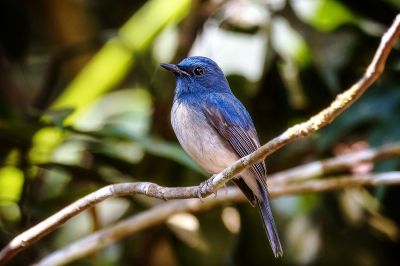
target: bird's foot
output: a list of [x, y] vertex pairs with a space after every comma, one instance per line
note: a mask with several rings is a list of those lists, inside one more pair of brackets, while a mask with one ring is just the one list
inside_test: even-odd
[[212, 182], [214, 175], [211, 178], [206, 180], [207, 181], [202, 182], [199, 184], [197, 194], [199, 199], [203, 202], [203, 198], [202, 194], [205, 193], [213, 193], [217, 198], [217, 191], [213, 191], [213, 187]]

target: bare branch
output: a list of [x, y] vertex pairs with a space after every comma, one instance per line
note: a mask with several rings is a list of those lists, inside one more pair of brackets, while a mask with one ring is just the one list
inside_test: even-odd
[[338, 173], [340, 171], [347, 170], [356, 165], [365, 162], [372, 162], [380, 160], [386, 160], [400, 156], [400, 143], [392, 143], [392, 144], [376, 149], [369, 149], [354, 153], [343, 155], [328, 159], [313, 162], [296, 167], [270, 175], [269, 185], [280, 185], [283, 183], [287, 183], [307, 179], [324, 176], [334, 173]]
[[[162, 223], [172, 215], [179, 212], [200, 212], [231, 202], [245, 201], [243, 194], [235, 187], [230, 187], [227, 193], [222, 193], [217, 197], [209, 197], [202, 202], [197, 199], [177, 200], [161, 204], [143, 212], [126, 219], [116, 224], [98, 231], [71, 244], [49, 255], [33, 265], [39, 266], [50, 265], [64, 265], [82, 257], [86, 256], [107, 246], [125, 237]], [[400, 172], [390, 172], [382, 174], [354, 176], [346, 176], [339, 178], [332, 178], [320, 180], [311, 180], [299, 183], [292, 183], [288, 186], [286, 185], [274, 186], [270, 189], [272, 197], [277, 197], [304, 193], [319, 192], [373, 185], [383, 185], [400, 184]]]
[[[47, 219], [16, 237], [2, 252], [17, 252], [32, 244], [57, 228], [72, 217], [83, 211], [108, 198], [118, 196], [130, 195], [134, 193], [143, 194], [153, 197], [162, 197], [165, 189], [170, 189], [174, 190], [176, 188], [165, 188], [151, 183], [140, 182], [136, 183], [124, 183], [108, 186], [90, 194], [63, 209]], [[362, 162], [371, 162], [383, 159], [389, 159], [400, 156], [400, 143], [376, 149], [371, 149], [364, 151], [346, 155], [340, 156], [322, 161], [318, 161], [277, 173], [272, 175], [268, 182], [272, 194], [280, 192], [275, 192], [275, 187], [290, 189], [294, 187], [298, 190], [305, 186], [306, 190], [309, 184], [303, 182], [296, 187], [286, 185], [291, 181], [294, 185], [294, 180], [301, 181], [319, 176], [327, 175], [331, 173]], [[238, 193], [238, 198], [229, 198], [232, 202], [243, 198]], [[219, 204], [219, 199], [224, 200], [224, 198], [218, 197], [214, 204]], [[207, 204], [201, 207], [207, 208]], [[124, 231], [126, 235], [130, 231]]]
[[298, 139], [309, 135], [332, 122], [338, 116], [350, 106], [376, 81], [383, 71], [385, 63], [389, 53], [393, 47], [400, 35], [400, 14], [398, 14], [391, 26], [381, 39], [380, 44], [369, 67], [361, 79], [347, 90], [337, 96], [330, 106], [315, 115], [305, 122], [293, 126], [277, 137], [262, 146], [251, 154], [239, 160], [232, 165], [208, 180], [208, 185], [199, 187], [201, 194], [205, 196], [211, 194], [226, 183], [230, 179], [239, 174], [240, 172], [254, 164], [263, 160], [269, 155], [286, 145]]
[[47, 219], [13, 239], [4, 249], [0, 251], [0, 265], [4, 265], [7, 262], [19, 252], [28, 247], [49, 233], [53, 231], [72, 217], [107, 198], [114, 196], [120, 196], [136, 194], [143, 194], [158, 198], [169, 199], [196, 198], [200, 192], [201, 196], [205, 197], [213, 193], [231, 179], [245, 169], [258, 162], [262, 161], [266, 157], [277, 150], [299, 138], [307, 136], [318, 130], [324, 126], [330, 123], [360, 97], [371, 84], [376, 81], [383, 71], [385, 63], [389, 53], [393, 47], [400, 34], [400, 13], [389, 29], [383, 36], [380, 44], [372, 61], [363, 77], [349, 89], [336, 97], [329, 107], [325, 109], [305, 122], [294, 126], [285, 131], [284, 133], [270, 141], [251, 154], [239, 160], [229, 167], [206, 181], [207, 185], [190, 187], [167, 188], [151, 183], [129, 183], [110, 185], [88, 195], [63, 209]]

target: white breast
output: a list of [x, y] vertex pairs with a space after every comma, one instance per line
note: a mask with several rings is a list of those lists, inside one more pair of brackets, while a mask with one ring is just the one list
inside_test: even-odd
[[185, 103], [175, 101], [172, 109], [171, 118], [172, 126], [179, 141], [184, 150], [188, 153], [190, 157], [204, 169], [211, 174], [217, 173], [229, 166], [239, 158], [229, 145], [225, 145], [218, 133], [208, 124], [205, 116], [200, 112], [196, 112]]

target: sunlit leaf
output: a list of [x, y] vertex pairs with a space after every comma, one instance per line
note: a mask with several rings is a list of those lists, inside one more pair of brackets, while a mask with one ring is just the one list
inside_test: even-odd
[[42, 118], [44, 122], [49, 124], [53, 124], [59, 127], [62, 127], [64, 122], [66, 118], [74, 112], [74, 109], [72, 108], [63, 108], [65, 109], [60, 109], [48, 111]]
[[272, 22], [272, 32], [273, 32], [271, 41], [275, 51], [285, 60], [290, 60], [294, 62], [299, 66], [307, 65], [310, 62], [311, 56], [308, 48], [302, 36], [296, 31], [291, 27], [287, 20], [282, 17], [275, 17]]
[[60, 168], [62, 167], [53, 167], [49, 170], [43, 170], [44, 176], [43, 182], [41, 185], [41, 191], [45, 191], [47, 193], [43, 193], [39, 196], [41, 200], [46, 200], [55, 198], [58, 196], [62, 195], [63, 192], [65, 192], [65, 189], [69, 183], [70, 179], [71, 181], [71, 176], [64, 170]]
[[15, 149], [12, 149], [4, 160], [4, 164], [7, 165], [15, 165], [19, 162], [20, 158], [20, 154], [19, 150]]
[[302, 19], [309, 23], [317, 29], [323, 31], [331, 31], [337, 28], [337, 27], [346, 23], [353, 23], [357, 22], [356, 16], [342, 4], [340, 2], [333, 0], [307, 0], [305, 1], [291, 1], [292, 5], [294, 6], [297, 13]]
[[311, 213], [318, 206], [319, 200], [318, 196], [312, 194], [308, 195], [294, 196], [290, 196], [274, 199], [273, 204], [278, 212], [282, 215], [289, 217], [293, 217], [294, 215]]
[[0, 201], [18, 201], [20, 197], [22, 191], [22, 187], [24, 180], [24, 176], [22, 170], [16, 167], [12, 166], [7, 166], [0, 168]]
[[145, 147], [146, 151], [152, 154], [169, 158], [191, 168], [191, 169], [201, 173], [205, 172], [195, 163], [189, 157], [182, 149], [179, 144], [175, 143], [167, 142], [163, 140], [158, 138], [152, 137], [153, 138], [137, 139], [139, 143]]
[[119, 36], [114, 38], [107, 42], [104, 46], [92, 59], [71, 83], [53, 105], [52, 108], [61, 108], [72, 107], [76, 110], [73, 115], [67, 118], [66, 123], [71, 123], [82, 114], [89, 104], [101, 95], [113, 88], [120, 82], [127, 72], [129, 68], [134, 62], [135, 53], [148, 49], [151, 42], [162, 29], [168, 24], [179, 21], [185, 16], [189, 9], [191, 0], [153, 0], [148, 2], [127, 21], [122, 27], [119, 32]]
[[0, 198], [0, 220], [4, 219], [4, 221], [13, 222], [18, 222], [20, 219], [21, 215], [21, 211], [17, 203], [16, 203], [12, 201], [2, 201]]
[[131, 141], [130, 142], [124, 141], [112, 141], [108, 140], [110, 141], [105, 142], [100, 146], [96, 152], [101, 152], [110, 156], [114, 158], [122, 159], [123, 160], [132, 163], [137, 163], [142, 160], [142, 159], [144, 155], [144, 150], [142, 146], [135, 142]]
[[201, 173], [205, 173], [204, 172], [183, 150], [178, 143], [165, 141], [165, 140], [156, 137], [146, 136], [137, 136], [131, 132], [127, 131], [124, 127], [120, 127], [115, 125], [107, 125], [101, 130], [95, 133], [113, 138], [118, 138], [124, 140], [128, 140], [136, 142], [142, 146], [146, 151], [151, 154], [168, 158], [173, 160], [186, 166], [191, 168], [191, 169]]
[[218, 23], [214, 21], [210, 21], [206, 23], [202, 32], [196, 40], [191, 49], [190, 55], [197, 55], [208, 56], [218, 63], [226, 75], [239, 74], [254, 82], [258, 80], [262, 77], [267, 42], [265, 34], [261, 32], [254, 34], [235, 32], [222, 29]]
[[29, 153], [30, 160], [35, 163], [45, 163], [50, 161], [53, 151], [57, 147], [61, 144], [65, 135], [59, 128], [46, 127], [41, 129], [34, 135], [32, 143], [32, 147]]
[[124, 129], [125, 133], [136, 135], [145, 135], [149, 132], [152, 110], [152, 98], [150, 94], [147, 90], [140, 88], [136, 88], [134, 89], [125, 89], [109, 93], [98, 100], [88, 107], [87, 111], [76, 121], [76, 127], [82, 130], [88, 131], [99, 130], [107, 124], [111, 124]]

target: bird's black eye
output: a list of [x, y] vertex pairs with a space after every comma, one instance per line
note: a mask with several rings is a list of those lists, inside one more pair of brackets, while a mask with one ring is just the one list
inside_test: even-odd
[[199, 76], [204, 74], [204, 69], [200, 67], [196, 67], [193, 72], [194, 72], [195, 75]]

